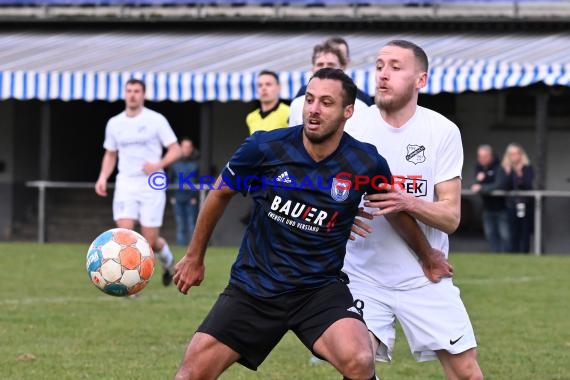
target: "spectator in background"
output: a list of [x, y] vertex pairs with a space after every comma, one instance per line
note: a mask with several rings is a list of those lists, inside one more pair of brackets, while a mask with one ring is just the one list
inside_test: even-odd
[[262, 130], [268, 131], [288, 126], [289, 110], [289, 106], [279, 99], [281, 89], [278, 76], [274, 71], [264, 70], [257, 75], [257, 95], [260, 106], [246, 116], [246, 123], [248, 127], [250, 135], [257, 131]]
[[[532, 197], [516, 196], [507, 197], [507, 206], [510, 226], [511, 242], [511, 251], [519, 253], [528, 253], [530, 250], [530, 236], [533, 228], [534, 208], [534, 201]], [[533, 186], [534, 172], [529, 160], [528, 156], [522, 146], [516, 143], [512, 143], [507, 146], [502, 162], [502, 165], [507, 177], [507, 190], [532, 190]]]
[[477, 154], [477, 163], [475, 169], [475, 182], [471, 187], [472, 191], [481, 195], [483, 204], [483, 226], [486, 239], [490, 246], [491, 252], [497, 253], [502, 252], [510, 252], [511, 246], [511, 242], [509, 228], [509, 223], [505, 201], [505, 197], [495, 196], [491, 196], [490, 193], [495, 190], [506, 190], [506, 177], [499, 160], [494, 153], [490, 145], [485, 144], [478, 147]]
[[[163, 186], [166, 174], [162, 170], [180, 158], [180, 148], [173, 130], [164, 116], [144, 106], [145, 92], [145, 83], [137, 79], [129, 79], [125, 86], [125, 110], [108, 121], [103, 145], [105, 150], [98, 179], [95, 186], [95, 192], [102, 197], [107, 196], [107, 181], [118, 161], [118, 170], [113, 201], [113, 217], [117, 227], [133, 230], [139, 221], [141, 228], [141, 233], [149, 243], [159, 259], [164, 269], [162, 280], [165, 286], [171, 285], [174, 268], [174, 258], [165, 239], [159, 234], [162, 223], [166, 201], [165, 190], [151, 187], [151, 182], [158, 186]], [[155, 172], [164, 174], [151, 177]], [[168, 150], [163, 157], [163, 148]]]
[[[194, 228], [198, 210], [199, 198], [199, 191], [188, 189], [177, 189], [173, 191], [172, 202], [174, 209], [176, 228], [176, 239], [177, 245], [187, 246], [192, 235]], [[183, 178], [189, 177], [198, 179], [199, 173], [199, 151], [194, 148], [193, 141], [187, 137], [183, 137], [180, 142], [182, 153], [181, 158], [170, 166], [169, 171], [169, 176], [172, 180], [172, 184], [178, 185], [180, 176]]]

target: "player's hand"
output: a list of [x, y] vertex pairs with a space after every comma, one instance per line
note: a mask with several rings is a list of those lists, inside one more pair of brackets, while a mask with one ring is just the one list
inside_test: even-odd
[[176, 264], [173, 279], [174, 282], [181, 293], [186, 294], [192, 286], [199, 286], [204, 279], [205, 267], [203, 263], [200, 263], [192, 257], [186, 255]]
[[367, 194], [364, 198], [364, 206], [379, 209], [378, 211], [374, 211], [371, 215], [377, 216], [381, 216], [392, 213], [407, 211], [411, 203], [416, 200], [414, 196], [410, 195], [397, 187], [391, 187], [389, 185], [386, 193]]
[[447, 260], [442, 252], [433, 248], [431, 253], [426, 260], [423, 260], [420, 262], [424, 273], [428, 279], [432, 282], [436, 283], [440, 281], [444, 278], [453, 277], [454, 271], [453, 267]]
[[161, 162], [150, 163], [152, 162], [146, 162], [143, 166], [143, 171], [148, 175], [149, 175], [158, 171], [160, 171], [163, 169], [161, 164], [159, 163]]
[[96, 194], [102, 197], [106, 197], [107, 195], [107, 189], [106, 191], [107, 186], [107, 182], [104, 180], [98, 180], [95, 185], [95, 190]]
[[479, 184], [473, 184], [471, 187], [471, 189], [472, 191], [477, 193], [480, 192], [481, 188], [481, 185]]
[[357, 216], [354, 220], [349, 238], [351, 240], [356, 240], [356, 235], [366, 238], [368, 234], [372, 232], [372, 227], [357, 217], [365, 218], [371, 220], [373, 219], [373, 215], [365, 211], [363, 207], [360, 207]]

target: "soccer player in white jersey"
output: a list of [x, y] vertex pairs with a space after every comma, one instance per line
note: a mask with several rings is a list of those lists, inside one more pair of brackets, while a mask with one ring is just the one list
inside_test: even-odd
[[[339, 68], [346, 71], [348, 60], [348, 46], [341, 43], [339, 38], [334, 38], [328, 40], [321, 44], [315, 45], [313, 49], [312, 62], [312, 72], [314, 73], [320, 69], [328, 67], [333, 68]], [[306, 87], [302, 87], [292, 101], [290, 106], [289, 119], [289, 127], [297, 126], [303, 123], [302, 114], [303, 107], [305, 100], [305, 93]], [[371, 97], [358, 89], [357, 91], [357, 98], [355, 102], [355, 112], [352, 118], [348, 120], [346, 127], [349, 128], [351, 124], [360, 123], [361, 117], [366, 111], [369, 106], [373, 104]]]
[[[129, 79], [125, 86], [125, 110], [108, 121], [106, 128], [104, 144], [105, 152], [102, 160], [101, 171], [95, 186], [96, 193], [100, 196], [107, 196], [107, 180], [114, 170], [118, 159], [118, 170], [113, 201], [113, 217], [118, 228], [134, 229], [138, 220], [140, 224], [141, 233], [148, 241], [157, 255], [164, 269], [162, 280], [165, 286], [171, 285], [174, 268], [174, 259], [167, 243], [159, 234], [162, 223], [166, 200], [165, 189], [153, 189], [149, 183], [149, 175], [163, 172], [165, 167], [176, 161], [182, 154], [174, 132], [165, 117], [157, 112], [144, 107], [145, 83], [136, 79]], [[159, 174], [154, 181], [156, 186], [161, 187], [166, 177]], [[168, 149], [163, 157], [163, 147]]]
[[364, 232], [348, 243], [343, 271], [349, 276], [350, 289], [355, 299], [362, 301], [364, 317], [370, 332], [378, 361], [390, 361], [395, 339], [395, 319], [400, 322], [416, 361], [439, 360], [448, 379], [482, 379], [483, 375], [476, 358], [476, 342], [472, 325], [457, 288], [452, 284], [452, 266], [440, 266], [436, 271], [421, 262], [385, 219], [384, 215], [406, 211], [416, 218], [433, 248], [440, 250], [447, 256], [449, 250], [448, 235], [457, 229], [460, 218], [461, 175], [463, 160], [463, 151], [460, 133], [456, 125], [438, 113], [417, 105], [419, 90], [427, 84], [428, 58], [421, 48], [408, 41], [396, 40], [390, 42], [380, 50], [376, 63], [376, 88], [375, 105], [369, 109], [370, 122], [351, 126], [347, 131], [359, 140], [374, 144], [389, 163], [393, 174], [407, 177], [403, 185], [385, 194], [366, 195], [364, 199], [365, 210], [375, 216], [371, 222], [372, 234]]

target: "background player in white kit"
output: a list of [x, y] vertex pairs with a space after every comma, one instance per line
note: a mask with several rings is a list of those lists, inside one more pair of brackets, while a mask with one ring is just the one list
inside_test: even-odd
[[[349, 50], [347, 42], [344, 39], [336, 37], [337, 38], [330, 38], [323, 43], [314, 46], [312, 58], [312, 72], [314, 73], [320, 69], [326, 67], [338, 68], [346, 70], [349, 59]], [[357, 98], [355, 102], [355, 111], [353, 116], [347, 120], [345, 128], [348, 132], [353, 124], [362, 122], [361, 115], [365, 114], [369, 106], [373, 105], [371, 97], [358, 89], [357, 92]], [[305, 99], [305, 93], [306, 87], [302, 87], [299, 91], [291, 103], [289, 117], [289, 128], [303, 123], [302, 114], [303, 106]]]
[[[113, 201], [113, 217], [118, 227], [134, 229], [138, 220], [141, 227], [141, 234], [149, 241], [164, 268], [163, 283], [167, 287], [172, 281], [174, 266], [174, 258], [164, 238], [159, 236], [159, 231], [162, 224], [166, 200], [165, 190], [155, 190], [149, 186], [149, 174], [160, 172], [181, 156], [181, 151], [174, 132], [165, 117], [157, 112], [144, 107], [145, 83], [136, 79], [129, 79], [125, 86], [125, 111], [111, 118], [106, 127], [104, 146], [105, 150], [102, 162], [100, 174], [95, 186], [96, 193], [101, 196], [106, 196], [107, 180], [112, 173], [118, 160], [118, 170]], [[163, 158], [163, 147], [168, 149]]]
[[[370, 122], [354, 125], [348, 132], [361, 141], [374, 144], [389, 163], [393, 174], [408, 177], [403, 190], [365, 196], [365, 206], [376, 208], [367, 210], [376, 216], [371, 222], [374, 232], [363, 239], [359, 237], [348, 243], [344, 269], [350, 280], [349, 286], [354, 298], [363, 301], [364, 318], [370, 331], [378, 361], [390, 361], [395, 339], [395, 318], [400, 322], [414, 357], [419, 361], [439, 359], [448, 379], [482, 379], [483, 375], [476, 359], [476, 342], [473, 329], [457, 288], [451, 280], [452, 269], [435, 273], [429, 271], [388, 223], [383, 215], [404, 210], [416, 218], [433, 248], [449, 253], [448, 235], [457, 229], [460, 218], [461, 177], [463, 151], [460, 133], [456, 125], [438, 113], [417, 105], [419, 90], [426, 85], [428, 66], [427, 56], [421, 48], [408, 41], [397, 40], [390, 42], [380, 50], [376, 63], [376, 105], [370, 108]], [[414, 187], [409, 178], [421, 176]]]

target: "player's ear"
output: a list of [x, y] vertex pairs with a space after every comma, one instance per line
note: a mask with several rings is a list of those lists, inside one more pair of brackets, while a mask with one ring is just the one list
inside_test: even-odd
[[425, 72], [420, 72], [417, 81], [417, 86], [416, 84], [417, 89], [421, 89], [425, 87], [427, 83], [427, 72], [423, 71]]
[[348, 118], [352, 117], [354, 110], [354, 104], [350, 104], [344, 107], [344, 115], [345, 119], [350, 119]]

